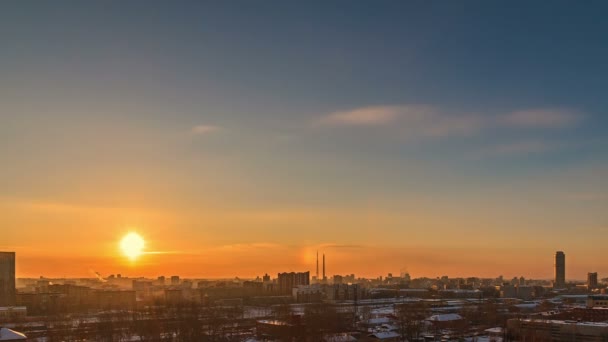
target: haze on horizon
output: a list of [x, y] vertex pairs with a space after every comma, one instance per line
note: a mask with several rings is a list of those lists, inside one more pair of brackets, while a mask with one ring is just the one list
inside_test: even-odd
[[[568, 279], [583, 279], [588, 271], [608, 274], [602, 248], [608, 241], [608, 154], [606, 81], [608, 74], [606, 2], [590, 1], [580, 6], [564, 1], [542, 3], [450, 2], [284, 2], [6, 1], [0, 3], [0, 250], [17, 251], [17, 277], [92, 276], [92, 272], [138, 276], [173, 275], [209, 277], [252, 277], [266, 273], [313, 270], [316, 250], [328, 256], [328, 275], [351, 273], [371, 277], [407, 271], [413, 276], [466, 276], [551, 278], [554, 251], [566, 251]], [[145, 238], [145, 251], [135, 262], [120, 254], [119, 240], [132, 230]]]

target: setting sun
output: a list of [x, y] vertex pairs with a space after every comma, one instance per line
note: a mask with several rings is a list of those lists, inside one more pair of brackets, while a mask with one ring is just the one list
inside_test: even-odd
[[134, 232], [131, 232], [124, 236], [120, 242], [120, 248], [125, 256], [132, 260], [137, 259], [143, 252], [144, 247], [145, 243], [144, 239], [138, 234]]

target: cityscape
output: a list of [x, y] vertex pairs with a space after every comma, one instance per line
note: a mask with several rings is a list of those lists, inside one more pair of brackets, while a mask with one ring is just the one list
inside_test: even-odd
[[179, 275], [159, 276], [155, 279], [136, 278], [113, 274], [106, 277], [61, 279], [39, 278], [15, 278], [16, 256], [15, 252], [0, 252], [0, 323], [3, 327], [1, 341], [310, 341], [508, 341], [529, 340], [536, 341], [565, 340], [602, 341], [608, 338], [608, 278], [598, 279], [598, 272], [589, 272], [586, 282], [566, 280], [566, 254], [558, 250], [554, 256], [554, 279], [497, 278], [451, 278], [447, 276], [432, 278], [415, 278], [407, 273], [396, 275], [390, 274], [373, 279], [359, 278], [353, 274], [328, 276], [326, 272], [326, 255], [322, 253], [321, 272], [317, 253], [315, 272], [283, 272], [273, 276], [265, 274], [254, 279], [183, 279]]
[[608, 264], [603, 246], [608, 246], [608, 0], [495, 1], [481, 0], [1, 0], [0, 5], [0, 342], [573, 342], [608, 342]]

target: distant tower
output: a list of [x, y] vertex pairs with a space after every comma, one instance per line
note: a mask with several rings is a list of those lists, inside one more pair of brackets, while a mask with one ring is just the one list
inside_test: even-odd
[[555, 254], [555, 279], [554, 288], [565, 288], [566, 281], [565, 280], [565, 256], [564, 252], [558, 250]]
[[327, 280], [326, 275], [326, 271], [325, 264], [326, 266], [325, 259], [325, 254], [323, 254], [323, 281], [325, 282]]
[[318, 255], [318, 251], [317, 249], [316, 258], [316, 278], [318, 282], [319, 280], [319, 262]]

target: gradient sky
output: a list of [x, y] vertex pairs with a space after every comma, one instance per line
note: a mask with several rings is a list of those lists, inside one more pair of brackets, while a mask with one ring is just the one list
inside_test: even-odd
[[[1, 1], [0, 12], [0, 249], [18, 252], [17, 276], [91, 276], [92, 271], [137, 276], [172, 275], [213, 277], [262, 275], [267, 272], [314, 270], [314, 251], [327, 253], [329, 274], [348, 273], [369, 277], [409, 271], [413, 276], [517, 276], [551, 278], [554, 251], [566, 251], [568, 278], [583, 278], [591, 270], [608, 277], [604, 248], [608, 243], [608, 95], [608, 27], [606, 2], [389, 1], [369, 2], [216, 1], [212, 2], [148, 1]], [[146, 238], [148, 253], [132, 264], [118, 252], [118, 239], [133, 229]]]

